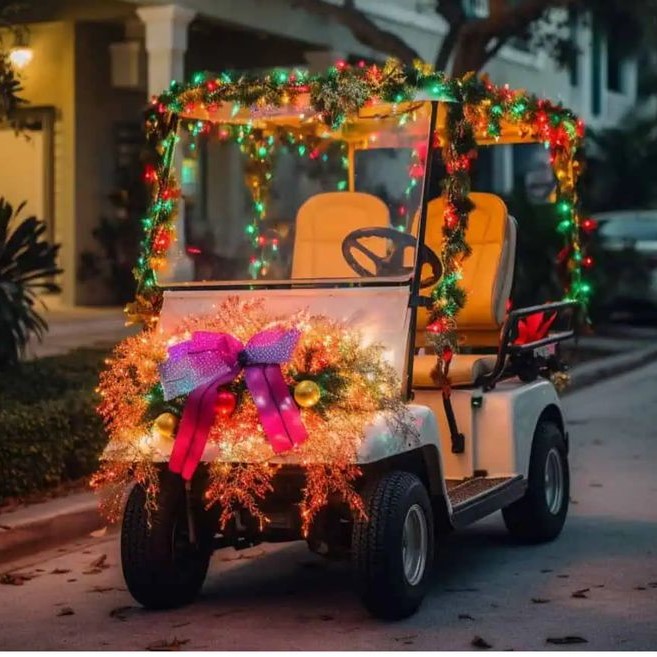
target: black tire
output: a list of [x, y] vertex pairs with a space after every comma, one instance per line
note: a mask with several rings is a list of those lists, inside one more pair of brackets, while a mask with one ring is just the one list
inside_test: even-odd
[[[418, 477], [408, 472], [393, 471], [368, 482], [364, 491], [367, 519], [354, 521], [352, 541], [352, 558], [357, 586], [364, 604], [371, 613], [380, 618], [392, 620], [407, 617], [417, 610], [425, 595], [430, 582], [434, 555], [434, 527], [431, 503], [425, 487]], [[409, 512], [417, 519], [420, 512], [424, 518], [426, 533], [426, 545], [424, 569], [418, 580], [411, 583], [405, 573], [403, 558], [403, 538], [405, 521]]]
[[209, 513], [203, 511], [199, 500], [193, 505], [197, 532], [197, 545], [192, 545], [189, 541], [184, 484], [181, 478], [168, 471], [162, 471], [157, 507], [150, 515], [151, 527], [148, 526], [148, 515], [145, 507], [146, 495], [143, 486], [136, 485], [129, 496], [124, 513], [121, 536], [121, 555], [123, 575], [129, 591], [137, 602], [149, 609], [164, 609], [182, 606], [193, 601], [199, 592], [206, 576], [212, 551], [213, 527]]
[[[527, 491], [521, 499], [502, 510], [503, 517], [506, 527], [513, 537], [524, 542], [537, 543], [550, 541], [556, 538], [561, 532], [566, 519], [569, 503], [569, 489], [570, 483], [567, 447], [562, 431], [554, 422], [541, 420], [538, 424], [534, 435], [530, 459]], [[548, 458], [552, 464], [550, 469], [553, 473], [557, 463], [561, 470], [561, 493], [560, 497], [550, 496], [545, 491], [550, 487], [545, 479], [548, 468]]]

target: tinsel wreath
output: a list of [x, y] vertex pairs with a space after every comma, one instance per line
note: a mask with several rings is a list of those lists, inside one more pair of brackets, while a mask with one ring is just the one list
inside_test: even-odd
[[[158, 492], [157, 449], [161, 442], [154, 442], [162, 416], [169, 417], [168, 436], [173, 443], [176, 421], [185, 405], [185, 397], [163, 401], [159, 366], [167, 359], [167, 349], [199, 331], [228, 333], [245, 343], [255, 334], [273, 327], [298, 331], [300, 337], [289, 361], [280, 365], [283, 377], [295, 399], [300, 400], [300, 414], [309, 438], [295, 449], [296, 460], [305, 468], [306, 480], [301, 507], [304, 532], [332, 493], [340, 494], [354, 513], [363, 513], [363, 504], [354, 486], [360, 472], [355, 459], [367, 425], [381, 412], [386, 419], [391, 433], [403, 441], [417, 432], [400, 395], [401, 385], [394, 369], [385, 361], [381, 345], [363, 345], [358, 333], [324, 316], [313, 316], [303, 312], [287, 317], [277, 317], [265, 311], [263, 300], [245, 301], [233, 296], [221, 304], [212, 315], [187, 319], [174, 331], [147, 330], [118, 344], [100, 380], [99, 391], [102, 399], [99, 410], [111, 440], [93, 484], [103, 493], [101, 507], [110, 520], [118, 519], [124, 486], [135, 478], [147, 490], [147, 508], [156, 508]], [[272, 488], [272, 478], [278, 467], [273, 461], [274, 453], [263, 432], [256, 407], [241, 374], [223, 391], [233, 404], [218, 410], [208, 438], [218, 456], [209, 464], [209, 484], [206, 494], [206, 505], [219, 505], [224, 526], [238, 508], [247, 508], [262, 523], [268, 522], [258, 504]], [[312, 393], [301, 400], [298, 394], [301, 388]]]

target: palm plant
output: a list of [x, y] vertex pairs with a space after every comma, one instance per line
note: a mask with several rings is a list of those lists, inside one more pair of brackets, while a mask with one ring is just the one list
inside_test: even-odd
[[54, 245], [45, 240], [46, 224], [32, 215], [20, 221], [18, 217], [25, 204], [21, 204], [15, 211], [10, 203], [0, 196], [0, 369], [18, 363], [32, 334], [41, 340], [48, 327], [46, 321], [36, 310], [39, 293], [60, 291], [59, 287], [51, 278], [61, 272], [55, 262], [60, 245]]

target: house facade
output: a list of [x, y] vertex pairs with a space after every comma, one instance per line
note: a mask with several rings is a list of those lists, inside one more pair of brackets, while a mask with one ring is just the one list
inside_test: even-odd
[[[111, 301], [106, 285], [100, 278], [79, 276], [85, 253], [100, 249], [92, 234], [106, 215], [126, 211], [116, 197], [125, 186], [127, 173], [138, 165], [143, 110], [148, 99], [169, 85], [172, 79], [184, 79], [194, 71], [301, 66], [320, 71], [338, 59], [351, 56], [380, 59], [386, 56], [361, 45], [345, 27], [295, 7], [292, 0], [64, 0], [37, 4], [29, 18], [29, 47], [32, 57], [23, 69], [24, 96], [30, 104], [22, 111], [30, 139], [17, 138], [10, 129], [0, 130], [0, 193], [16, 204], [27, 199], [29, 210], [47, 220], [51, 237], [61, 244], [63, 302], [68, 305], [91, 305]], [[637, 65], [632, 59], [620, 57], [604, 27], [581, 18], [569, 23], [581, 51], [574, 66], [561, 70], [545, 53], [532, 53], [521, 44], [502, 48], [485, 69], [492, 79], [564, 102], [593, 127], [614, 126], [637, 101]], [[401, 36], [428, 61], [433, 61], [447, 29], [443, 20], [435, 13], [433, 0], [357, 0], [356, 4], [382, 27]], [[500, 193], [509, 192], [521, 175], [540, 197], [544, 169], [536, 155], [505, 146], [492, 151], [487, 184]], [[488, 0], [465, 0], [474, 19], [488, 12]]]

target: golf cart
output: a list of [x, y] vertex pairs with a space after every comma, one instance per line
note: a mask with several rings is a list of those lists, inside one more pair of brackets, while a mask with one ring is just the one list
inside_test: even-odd
[[[190, 602], [201, 589], [214, 548], [245, 548], [262, 541], [306, 540], [311, 550], [331, 558], [350, 557], [364, 605], [379, 618], [402, 618], [416, 611], [430, 585], [435, 541], [500, 509], [509, 532], [519, 539], [536, 542], [557, 538], [565, 521], [569, 499], [568, 436], [553, 378], [561, 372], [556, 344], [572, 336], [574, 316], [589, 289], [582, 276], [575, 183], [581, 126], [567, 110], [473, 77], [455, 81], [418, 65], [407, 69], [390, 61], [385, 67], [336, 65], [326, 76], [312, 77], [302, 71], [274, 71], [262, 77], [197, 74], [188, 86], [173, 84], [151, 107], [147, 125], [160, 157], [145, 173], [153, 188], [153, 205], [144, 220], [145, 238], [137, 267], [138, 295], [127, 314], [145, 323], [145, 332], [120, 344], [100, 380], [101, 408], [111, 438], [95, 483], [105, 489], [108, 514], [123, 515], [121, 546], [123, 571], [129, 591], [144, 607], [167, 608]], [[517, 225], [499, 196], [469, 190], [469, 173], [479, 145], [546, 142], [554, 165], [562, 233], [571, 252], [566, 300], [523, 309], [506, 310], [513, 282]], [[441, 160], [445, 167], [441, 193], [434, 184]], [[136, 482], [124, 503], [126, 482]]]

